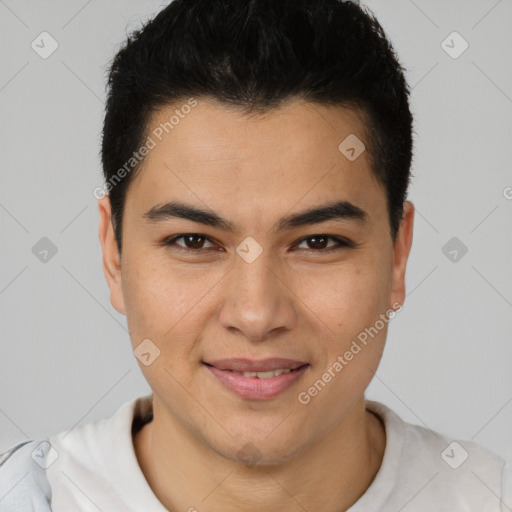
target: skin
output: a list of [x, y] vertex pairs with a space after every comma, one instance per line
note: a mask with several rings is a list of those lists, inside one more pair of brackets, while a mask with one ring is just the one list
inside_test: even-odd
[[[385, 190], [371, 171], [368, 150], [351, 163], [337, 147], [351, 133], [365, 140], [364, 123], [358, 113], [339, 106], [322, 106], [294, 99], [264, 116], [247, 116], [207, 98], [198, 98], [198, 104], [147, 156], [142, 169], [128, 189], [123, 224], [121, 257], [116, 247], [108, 195], [99, 201], [99, 233], [103, 254], [103, 267], [115, 309], [126, 316], [133, 349], [149, 337], [161, 353], [149, 366], [138, 363], [153, 392], [154, 419], [133, 437], [135, 450], [141, 469], [156, 496], [168, 510], [243, 511], [347, 510], [368, 489], [381, 464], [385, 446], [385, 430], [377, 416], [365, 409], [364, 393], [378, 367], [386, 341], [387, 325], [305, 406], [296, 397], [319, 379], [365, 328], [374, 325], [379, 316], [404, 301], [406, 264], [412, 243], [414, 205], [406, 200], [396, 243], [391, 240]], [[223, 387], [200, 362], [230, 357], [263, 358], [280, 356], [307, 362], [311, 365], [297, 384], [271, 400], [246, 400]], [[347, 200], [369, 213], [368, 223], [348, 219], [295, 228], [278, 234], [272, 228], [281, 217], [329, 202]], [[177, 217], [154, 225], [142, 217], [147, 210], [174, 199], [214, 211], [237, 225], [234, 234]], [[250, 265], [235, 250], [250, 235], [264, 250]], [[323, 246], [302, 239], [316, 235], [342, 236], [357, 245], [325, 253], [336, 242], [330, 239]], [[209, 237], [190, 245], [180, 238], [174, 247], [164, 245], [165, 238], [193, 232]], [[245, 465], [236, 453], [251, 442], [259, 458], [251, 465]], [[168, 119], [176, 108], [173, 104], [153, 116], [151, 128]]]

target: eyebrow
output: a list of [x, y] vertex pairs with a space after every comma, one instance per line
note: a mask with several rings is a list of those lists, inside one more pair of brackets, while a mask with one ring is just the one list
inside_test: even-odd
[[[347, 201], [340, 201], [326, 204], [286, 216], [280, 219], [272, 229], [279, 231], [283, 231], [303, 226], [312, 225], [332, 220], [349, 220], [364, 223], [369, 222], [369, 214], [359, 207]], [[162, 205], [156, 205], [141, 216], [151, 223], [158, 223], [175, 218], [180, 218], [229, 232], [236, 232], [236, 225], [223, 218], [213, 211], [175, 201], [172, 201]]]

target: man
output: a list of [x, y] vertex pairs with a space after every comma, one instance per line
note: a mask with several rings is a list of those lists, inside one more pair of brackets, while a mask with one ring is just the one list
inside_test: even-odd
[[[112, 62], [102, 147], [105, 188], [98, 192], [103, 266], [114, 309], [126, 315], [133, 349], [153, 393], [125, 403], [113, 417], [15, 447], [4, 455], [0, 473], [5, 490], [0, 510], [15, 510], [8, 503], [26, 501], [27, 510], [81, 511], [349, 511], [503, 511], [512, 506], [512, 469], [503, 459], [472, 442], [451, 440], [436, 432], [404, 422], [386, 406], [363, 397], [380, 363], [389, 323], [404, 303], [406, 265], [412, 242], [414, 206], [407, 198], [412, 152], [412, 121], [403, 71], [379, 23], [356, 3], [333, 0], [175, 0], [129, 39]], [[21, 491], [15, 486], [24, 473], [30, 483]]]

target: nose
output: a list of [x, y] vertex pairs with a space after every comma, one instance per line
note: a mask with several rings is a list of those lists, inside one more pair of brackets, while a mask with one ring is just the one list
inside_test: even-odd
[[264, 341], [282, 331], [292, 329], [297, 320], [296, 309], [294, 305], [296, 297], [279, 266], [272, 261], [272, 256], [263, 251], [261, 255], [250, 263], [237, 255], [233, 268], [226, 276], [224, 284], [225, 290], [224, 299], [219, 318], [220, 322], [224, 328], [246, 338], [250, 341]]

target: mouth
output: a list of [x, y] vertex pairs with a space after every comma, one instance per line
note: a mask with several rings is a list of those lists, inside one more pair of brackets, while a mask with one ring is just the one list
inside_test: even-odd
[[261, 400], [274, 398], [288, 389], [299, 381], [304, 373], [310, 365], [305, 362], [282, 358], [270, 358], [262, 360], [238, 359], [226, 359], [214, 361], [201, 361], [210, 374], [214, 376], [219, 383], [232, 392], [247, 399]]

